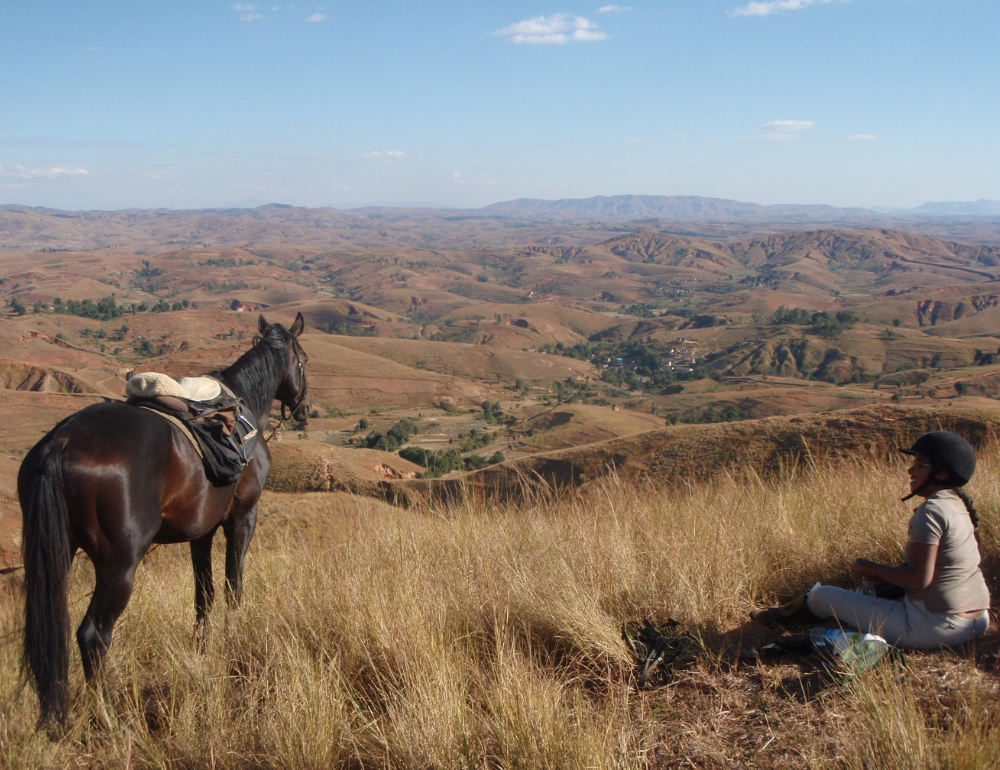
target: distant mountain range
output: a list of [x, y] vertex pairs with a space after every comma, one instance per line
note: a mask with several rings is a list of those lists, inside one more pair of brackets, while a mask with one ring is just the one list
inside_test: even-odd
[[[574, 199], [551, 200], [526, 198], [500, 202], [475, 209], [446, 208], [429, 205], [401, 205], [379, 204], [309, 208], [249, 199], [211, 209], [188, 210], [128, 209], [133, 215], [145, 211], [155, 211], [162, 215], [219, 212], [234, 214], [241, 212], [269, 213], [280, 210], [333, 212], [368, 215], [378, 211], [380, 216], [433, 218], [443, 216], [461, 216], [532, 219], [623, 220], [663, 220], [704, 222], [814, 224], [850, 223], [856, 226], [880, 224], [887, 218], [930, 217], [977, 217], [1000, 218], [1000, 200], [929, 202], [913, 209], [842, 207], [820, 204], [780, 204], [764, 205], [727, 199], [696, 196], [614, 195]], [[0, 203], [0, 211], [54, 213], [55, 209]], [[117, 212], [63, 212], [85, 216], [112, 215]]]
[[624, 231], [651, 230], [695, 237], [730, 240], [769, 233], [821, 229], [857, 229], [900, 230], [950, 241], [1000, 246], [1000, 201], [983, 200], [970, 203], [929, 203], [915, 209], [888, 211], [820, 205], [764, 205], [709, 197], [623, 195], [561, 200], [518, 199], [473, 209], [438, 209], [422, 207], [306, 208], [274, 203], [199, 210], [135, 209], [116, 211], [70, 211], [14, 205], [0, 205], [0, 250], [81, 250], [169, 243], [184, 244], [204, 243], [252, 245], [290, 243], [321, 245], [325, 248], [381, 248], [385, 247], [444, 248], [490, 248], [508, 243], [515, 231], [518, 238], [550, 243], [556, 237], [562, 245], [586, 243]]
[[802, 222], [849, 221], [860, 223], [871, 223], [885, 217], [931, 216], [936, 217], [975, 216], [1000, 217], [1000, 201], [951, 202], [927, 203], [914, 209], [898, 210], [835, 207], [826, 205], [781, 204], [765, 205], [715, 198], [688, 196], [617, 195], [575, 199], [547, 200], [525, 198], [493, 204], [478, 210], [492, 216], [511, 217], [579, 218], [599, 220], [616, 219], [659, 219], [684, 220]]
[[994, 200], [981, 199], [973, 202], [929, 202], [906, 213], [913, 215], [948, 216], [977, 216], [1000, 217], [1000, 201]]

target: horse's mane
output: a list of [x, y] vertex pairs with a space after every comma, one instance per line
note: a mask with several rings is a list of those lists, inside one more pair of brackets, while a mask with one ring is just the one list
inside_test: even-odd
[[255, 415], [262, 415], [274, 398], [277, 386], [286, 371], [288, 363], [287, 349], [292, 338], [290, 333], [280, 324], [275, 323], [269, 326], [266, 331], [256, 344], [229, 367], [219, 372], [218, 376], [240, 397], [245, 401]]

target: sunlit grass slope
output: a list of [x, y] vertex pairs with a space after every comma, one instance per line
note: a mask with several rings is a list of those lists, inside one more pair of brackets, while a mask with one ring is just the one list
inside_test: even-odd
[[[847, 569], [855, 555], [899, 559], [910, 507], [898, 502], [905, 485], [903, 466], [859, 457], [786, 472], [765, 480], [748, 471], [703, 484], [661, 489], [612, 477], [575, 498], [505, 507], [472, 502], [446, 509], [400, 509], [349, 495], [267, 495], [247, 564], [245, 605], [236, 613], [217, 606], [205, 655], [192, 646], [193, 582], [186, 547], [157, 548], [140, 568], [137, 590], [115, 633], [102, 702], [85, 691], [78, 661], [74, 659], [72, 728], [65, 740], [54, 744], [33, 732], [38, 705], [29, 690], [18, 695], [19, 586], [7, 583], [0, 599], [0, 768], [528, 768], [765, 767], [888, 768], [990, 767], [1000, 765], [1000, 714], [994, 633], [974, 651], [910, 655], [903, 666], [875, 671], [847, 687], [817, 686], [802, 669], [785, 661], [753, 668], [735, 665], [735, 651], [774, 636], [744, 620], [752, 607], [820, 580], [849, 584]], [[623, 619], [678, 619], [703, 637], [708, 654], [665, 689], [637, 691], [629, 653], [619, 637]], [[971, 491], [979, 504], [987, 569], [995, 589], [1000, 551], [1000, 451], [985, 452]], [[77, 559], [72, 604], [77, 623], [92, 585], [88, 563]]]

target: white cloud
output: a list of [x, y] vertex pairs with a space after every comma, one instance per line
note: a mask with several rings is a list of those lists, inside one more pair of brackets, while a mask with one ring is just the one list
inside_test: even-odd
[[774, 120], [766, 123], [759, 127], [759, 131], [778, 133], [791, 133], [814, 129], [816, 126], [813, 121], [803, 120]]
[[306, 22], [311, 23], [316, 23], [321, 22], [327, 19], [327, 16], [321, 13], [315, 13], [306, 19]]
[[625, 137], [624, 140], [625, 143], [636, 144], [644, 144], [648, 143], [648, 140], [642, 138], [634, 137]]
[[598, 9], [598, 12], [603, 13], [611, 13], [616, 12], [620, 13], [632, 11], [634, 7], [628, 6], [621, 6], [612, 4], [603, 6]]
[[52, 178], [67, 176], [84, 176], [89, 173], [86, 169], [78, 168], [51, 167], [45, 168], [30, 168], [20, 165], [15, 165], [11, 167], [7, 167], [0, 165], [0, 177], [19, 179]]
[[263, 15], [255, 11], [255, 7], [253, 4], [241, 3], [235, 3], [231, 7], [242, 15], [240, 17], [242, 21], [254, 21], [262, 19]]
[[468, 185], [494, 186], [499, 185], [497, 181], [487, 175], [481, 175], [471, 178], [467, 177], [457, 170], [452, 173], [452, 179], [457, 184]]
[[852, 135], [845, 137], [849, 140], [856, 141], [877, 141], [881, 138], [877, 134], [865, 133]]
[[541, 16], [515, 23], [493, 33], [509, 38], [512, 43], [545, 44], [562, 45], [571, 42], [593, 42], [603, 40], [608, 36], [600, 30], [597, 25], [584, 17], [561, 13], [548, 16]]
[[850, 2], [850, 0], [755, 0], [731, 12], [733, 16], [768, 16], [787, 11], [799, 10], [815, 4], [824, 4], [832, 2]]

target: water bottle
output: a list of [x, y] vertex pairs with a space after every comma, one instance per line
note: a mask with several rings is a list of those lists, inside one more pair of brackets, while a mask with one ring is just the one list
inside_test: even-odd
[[863, 576], [859, 586], [856, 590], [856, 592], [862, 595], [874, 597], [876, 595], [875, 584], [869, 580], [867, 576]]
[[814, 627], [810, 632], [810, 640], [816, 649], [826, 649], [829, 645], [826, 636], [826, 634], [829, 629], [822, 627]]

